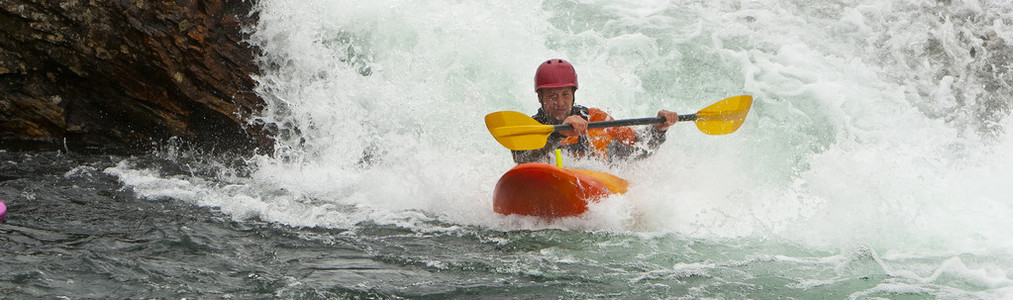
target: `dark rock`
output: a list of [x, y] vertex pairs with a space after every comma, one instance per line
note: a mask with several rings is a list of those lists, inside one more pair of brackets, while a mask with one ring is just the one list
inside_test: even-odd
[[0, 149], [15, 149], [39, 146], [89, 152], [140, 152], [147, 151], [173, 137], [214, 152], [248, 152], [256, 148], [270, 148], [270, 140], [259, 126], [247, 126], [249, 118], [263, 107], [263, 101], [253, 91], [257, 83], [250, 77], [259, 71], [253, 61], [254, 49], [246, 43], [244, 28], [256, 23], [257, 15], [251, 12], [254, 2], [239, 0], [118, 0], [100, 1], [78, 0], [2, 0], [0, 4]]

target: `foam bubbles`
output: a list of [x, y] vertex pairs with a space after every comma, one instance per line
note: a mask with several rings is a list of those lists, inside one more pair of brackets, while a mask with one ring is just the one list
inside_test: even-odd
[[[1012, 183], [1008, 109], [999, 95], [1010, 95], [1008, 75], [1009, 33], [1008, 5], [958, 1], [894, 3], [809, 3], [742, 1], [682, 4], [664, 2], [630, 3], [610, 1], [543, 3], [527, 1], [504, 3], [422, 3], [410, 1], [259, 1], [260, 19], [250, 41], [264, 51], [258, 92], [268, 103], [258, 120], [274, 130], [279, 140], [272, 156], [255, 157], [252, 176], [225, 184], [193, 177], [164, 177], [122, 165], [109, 171], [148, 198], [172, 197], [218, 208], [238, 218], [258, 218], [295, 226], [347, 227], [362, 222], [388, 222], [408, 226], [432, 226], [428, 219], [504, 230], [549, 228], [657, 232], [707, 239], [740, 238], [785, 239], [814, 247], [834, 249], [864, 242], [876, 249], [944, 252], [1011, 247], [1008, 217], [1013, 211], [1004, 189]], [[553, 222], [492, 213], [491, 192], [499, 176], [513, 165], [508, 152], [494, 142], [481, 122], [484, 114], [505, 109], [532, 113], [538, 105], [530, 83], [536, 64], [549, 57], [564, 57], [576, 65], [581, 82], [577, 103], [603, 108], [618, 118], [650, 117], [661, 108], [688, 114], [726, 97], [753, 94], [756, 102], [745, 124], [735, 135], [706, 136], [688, 124], [679, 124], [668, 133], [669, 140], [654, 157], [623, 168], [589, 165], [631, 180], [630, 192], [592, 206], [591, 212], [581, 217]]]

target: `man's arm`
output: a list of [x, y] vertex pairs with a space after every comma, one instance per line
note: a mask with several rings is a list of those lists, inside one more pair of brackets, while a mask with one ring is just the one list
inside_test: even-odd
[[571, 115], [563, 121], [563, 124], [568, 124], [575, 128], [569, 131], [564, 131], [550, 134], [544, 147], [539, 149], [531, 150], [512, 150], [514, 161], [519, 164], [521, 163], [534, 162], [553, 163], [552, 152], [559, 147], [560, 142], [567, 136], [586, 135], [587, 131], [588, 121], [579, 115]]
[[532, 150], [512, 150], [512, 153], [514, 161], [519, 164], [524, 163], [535, 162], [550, 163], [553, 161], [552, 156], [552, 152], [558, 147], [564, 136], [557, 133], [553, 133], [548, 138], [546, 144], [543, 148]]

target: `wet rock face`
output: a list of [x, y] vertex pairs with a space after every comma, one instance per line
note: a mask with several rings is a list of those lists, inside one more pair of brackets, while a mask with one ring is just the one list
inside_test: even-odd
[[257, 147], [269, 147], [269, 140], [258, 126], [246, 126], [250, 116], [259, 111], [263, 102], [253, 91], [256, 82], [250, 77], [258, 72], [253, 60], [254, 50], [245, 41], [244, 27], [256, 21], [256, 14], [251, 14], [252, 0], [61, 0], [1, 0], [0, 5], [0, 149], [23, 147], [28, 144], [48, 144], [71, 150], [107, 152], [141, 152], [174, 136], [205, 149], [245, 152]]

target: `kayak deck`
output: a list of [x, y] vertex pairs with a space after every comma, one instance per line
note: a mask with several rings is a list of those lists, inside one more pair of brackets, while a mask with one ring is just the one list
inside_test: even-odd
[[612, 194], [625, 193], [629, 184], [626, 180], [607, 173], [585, 170], [561, 168], [553, 165], [538, 163], [525, 163], [514, 167], [501, 177], [494, 190], [493, 203], [495, 212], [506, 215], [515, 214], [552, 218], [578, 215], [585, 212], [589, 201], [597, 201]]

